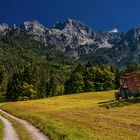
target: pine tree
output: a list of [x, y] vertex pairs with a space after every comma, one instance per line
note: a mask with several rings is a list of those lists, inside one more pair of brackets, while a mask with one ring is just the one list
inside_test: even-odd
[[5, 101], [5, 95], [7, 88], [9, 77], [8, 78], [8, 73], [7, 69], [3, 66], [1, 66], [0, 69], [0, 101]]
[[116, 73], [115, 74], [115, 82], [116, 88], [117, 90], [120, 86], [120, 81], [124, 73], [122, 70], [123, 69], [117, 69]]
[[90, 91], [95, 91], [95, 78], [96, 74], [95, 76], [96, 72], [96, 68], [93, 66], [89, 67], [85, 67], [85, 70], [83, 75], [84, 83], [84, 91], [87, 91], [85, 92]]
[[56, 79], [52, 76], [49, 81], [47, 85], [46, 92], [46, 96], [53, 96], [57, 95], [57, 83]]
[[66, 94], [71, 93], [76, 93], [83, 92], [84, 88], [84, 84], [83, 77], [79, 72], [75, 72], [77, 73], [73, 73], [68, 81], [66, 82], [65, 87], [65, 93], [68, 93]]

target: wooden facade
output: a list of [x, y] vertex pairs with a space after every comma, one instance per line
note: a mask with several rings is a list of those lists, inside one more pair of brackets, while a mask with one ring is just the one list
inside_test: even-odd
[[127, 88], [128, 90], [135, 91], [140, 91], [140, 71], [136, 71], [136, 72], [129, 73], [125, 74], [125, 75], [122, 79], [122, 84], [123, 88]]

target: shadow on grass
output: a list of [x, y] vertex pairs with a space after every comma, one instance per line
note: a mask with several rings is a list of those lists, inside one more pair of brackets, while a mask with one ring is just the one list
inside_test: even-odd
[[135, 98], [135, 99], [121, 100], [115, 101], [117, 100], [112, 100], [104, 102], [97, 103], [99, 104], [99, 107], [107, 108], [107, 109], [115, 107], [119, 107], [131, 105], [140, 103], [140, 98]]

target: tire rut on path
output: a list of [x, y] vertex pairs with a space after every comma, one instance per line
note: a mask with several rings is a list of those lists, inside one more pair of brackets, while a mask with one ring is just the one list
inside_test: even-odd
[[4, 125], [4, 140], [19, 140], [19, 139], [11, 123], [6, 119], [0, 115], [0, 121], [1, 119]]
[[[27, 128], [27, 129], [32, 136], [33, 140], [49, 140], [49, 138], [41, 132], [31, 124], [24, 120], [18, 118], [0, 109], [0, 113], [1, 112], [8, 116], [12, 118], [16, 121], [17, 121]], [[11, 140], [13, 139], [9, 139], [7, 140]], [[16, 140], [15, 138], [14, 140]]]

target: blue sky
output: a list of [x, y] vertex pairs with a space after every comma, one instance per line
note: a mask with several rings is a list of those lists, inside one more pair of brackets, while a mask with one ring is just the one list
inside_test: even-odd
[[83, 22], [91, 28], [95, 30], [110, 30], [114, 28], [118, 28], [118, 30], [123, 31], [127, 30], [130, 28], [138, 26], [140, 27], [140, 0], [0, 0], [0, 23], [5, 22], [10, 24], [11, 25], [15, 23], [19, 25], [23, 23], [23, 21], [28, 20], [39, 20], [40, 22], [48, 27], [51, 27], [57, 21], [63, 21], [69, 18], [81, 20]]

